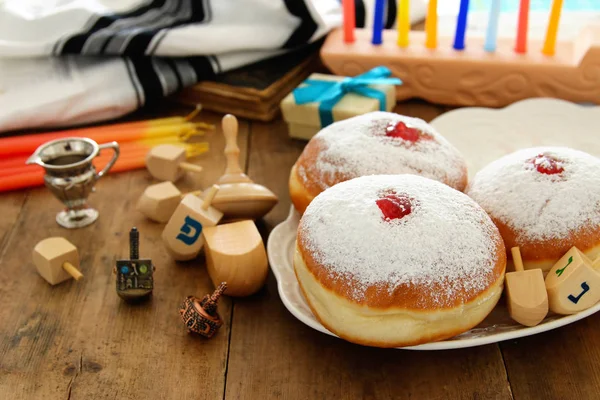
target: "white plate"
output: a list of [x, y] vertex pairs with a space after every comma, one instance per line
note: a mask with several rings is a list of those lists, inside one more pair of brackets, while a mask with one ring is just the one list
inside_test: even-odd
[[[489, 162], [520, 148], [543, 145], [563, 145], [583, 150], [596, 156], [600, 155], [600, 145], [597, 134], [600, 124], [600, 107], [585, 107], [554, 99], [531, 99], [516, 103], [504, 109], [466, 108], [451, 111], [435, 119], [432, 124], [466, 156], [471, 175]], [[318, 331], [335, 336], [316, 320], [299, 288], [292, 263], [296, 232], [300, 215], [291, 207], [289, 217], [273, 230], [268, 240], [267, 249], [270, 264], [278, 283], [278, 290], [285, 307], [299, 320]], [[577, 321], [600, 310], [600, 303], [577, 314], [566, 316], [550, 315], [540, 324], [534, 327], [524, 327], [511, 320], [502, 301], [483, 322], [474, 329], [448, 340], [404, 348], [416, 350], [437, 350], [470, 347], [524, 337], [554, 329]]]

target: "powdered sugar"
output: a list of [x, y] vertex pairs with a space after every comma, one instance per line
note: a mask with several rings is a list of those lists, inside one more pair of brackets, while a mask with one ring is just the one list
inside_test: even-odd
[[[315, 137], [323, 140], [326, 146], [319, 154], [316, 160], [317, 179], [322, 183], [322, 190], [328, 187], [324, 182], [331, 181], [337, 174], [351, 178], [360, 176], [382, 174], [417, 174], [437, 180], [455, 187], [459, 187], [464, 171], [465, 161], [459, 151], [423, 120], [385, 112], [373, 112], [335, 123], [321, 130]], [[426, 135], [415, 143], [398, 138], [385, 136], [388, 125], [399, 121], [405, 123], [407, 127], [418, 129]], [[306, 176], [303, 168], [299, 168], [299, 177]]]
[[[497, 230], [485, 212], [469, 197], [445, 185], [429, 179], [413, 175], [378, 175], [358, 178], [341, 183], [323, 192], [314, 199], [302, 217], [300, 228], [305, 247], [314, 254], [317, 262], [339, 279], [352, 278], [360, 283], [352, 289], [352, 296], [356, 301], [363, 298], [368, 286], [384, 284], [391, 292], [401, 284], [443, 284], [444, 289], [440, 292], [429, 291], [428, 297], [440, 306], [451, 304], [459, 291], [483, 291], [495, 280], [493, 271], [495, 266], [496, 240], [500, 240]], [[376, 201], [385, 190], [408, 195], [413, 205], [411, 213], [399, 219], [385, 221]]]
[[[468, 189], [468, 194], [473, 198], [493, 217], [517, 231], [517, 241], [540, 241], [566, 237], [571, 233], [582, 229], [587, 226], [597, 226], [600, 222], [600, 160], [586, 153], [563, 147], [539, 147], [520, 150], [494, 161], [477, 173]], [[538, 172], [531, 160], [540, 154], [554, 157], [563, 171], [556, 174], [546, 174]], [[543, 159], [544, 163], [548, 164], [548, 159]], [[547, 164], [546, 168], [553, 167]]]

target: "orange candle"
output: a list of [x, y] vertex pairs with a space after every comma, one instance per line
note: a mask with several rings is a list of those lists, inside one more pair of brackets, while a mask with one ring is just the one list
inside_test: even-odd
[[353, 43], [355, 40], [354, 30], [355, 28], [355, 5], [354, 0], [343, 0], [342, 7], [343, 5], [343, 17], [344, 39], [345, 43]]
[[544, 55], [551, 56], [555, 54], [557, 36], [563, 2], [563, 0], [554, 0], [552, 6], [547, 29], [546, 35], [542, 52]]
[[186, 137], [194, 134], [196, 127], [194, 123], [187, 122], [173, 125], [122, 128], [118, 129], [113, 126], [109, 125], [92, 128], [70, 130], [28, 135], [0, 138], [0, 157], [4, 157], [17, 154], [31, 154], [42, 144], [52, 140], [69, 137], [87, 137], [99, 143], [114, 141], [123, 142], [170, 136], [177, 136]]
[[425, 25], [426, 37], [426, 47], [430, 49], [436, 49], [437, 47], [437, 10], [437, 0], [429, 0], [428, 10], [427, 13]]
[[527, 49], [527, 39], [528, 23], [528, 19], [530, 4], [530, 0], [520, 0], [518, 23], [515, 52], [522, 54], [526, 53]]
[[[0, 176], [0, 192], [2, 192], [44, 185], [44, 170], [38, 167], [37, 169], [30, 170], [16, 174], [5, 176]], [[137, 169], [141, 169], [145, 167], [145, 156], [140, 156], [142, 157], [119, 158], [109, 173], [127, 171]], [[94, 164], [97, 168], [103, 167], [109, 160], [110, 156], [104, 157], [100, 156], [95, 159]]]

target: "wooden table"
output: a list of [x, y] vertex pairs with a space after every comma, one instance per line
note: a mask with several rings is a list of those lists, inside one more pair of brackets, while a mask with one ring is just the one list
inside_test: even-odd
[[[151, 180], [145, 171], [109, 175], [100, 181], [90, 200], [100, 211], [100, 219], [91, 227], [70, 231], [60, 228], [53, 219], [61, 205], [43, 188], [0, 195], [0, 301], [0, 399], [336, 399], [600, 399], [600, 314], [595, 315], [564, 328], [518, 340], [460, 350], [423, 352], [360, 347], [315, 331], [294, 318], [281, 303], [272, 273], [265, 288], [251, 298], [221, 300], [220, 312], [226, 323], [211, 341], [189, 335], [179, 319], [178, 306], [188, 294], [200, 296], [213, 290], [202, 260], [176, 264], [167, 256], [160, 239], [161, 225], [147, 221], [134, 209], [137, 198]], [[280, 203], [258, 225], [266, 242], [269, 232], [287, 216], [290, 204], [287, 188], [288, 172], [305, 144], [288, 138], [285, 124], [278, 119], [270, 124], [240, 121], [239, 142], [246, 171], [258, 183], [266, 185], [280, 197]], [[133, 225], [141, 231], [141, 256], [151, 257], [156, 265], [154, 296], [150, 302], [134, 306], [123, 303], [116, 294], [112, 269], [116, 259], [128, 256], [128, 232]], [[72, 280], [51, 288], [36, 272], [31, 261], [31, 249], [41, 238], [63, 235], [79, 247], [85, 278], [77, 284]], [[199, 182], [184, 182], [180, 188], [209, 187], [224, 170], [223, 141], [220, 131], [208, 137], [212, 150], [197, 161], [206, 168]], [[430, 120], [446, 109], [420, 102], [401, 103], [395, 111]], [[162, 105], [138, 115], [162, 116], [185, 113], [184, 109]], [[203, 112], [202, 119], [218, 125], [221, 116]]]

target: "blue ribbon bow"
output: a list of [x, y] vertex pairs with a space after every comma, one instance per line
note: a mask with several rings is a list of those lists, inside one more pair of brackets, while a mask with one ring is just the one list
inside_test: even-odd
[[313, 102], [319, 103], [319, 115], [321, 123], [321, 128], [333, 123], [333, 107], [348, 93], [354, 93], [363, 96], [379, 100], [379, 111], [386, 111], [386, 94], [368, 86], [371, 85], [401, 85], [402, 81], [397, 78], [389, 78], [391, 71], [386, 67], [380, 66], [370, 70], [365, 73], [352, 78], [346, 78], [341, 81], [328, 81], [308, 79], [303, 82], [307, 85], [294, 89], [293, 93], [296, 104], [301, 105]]

